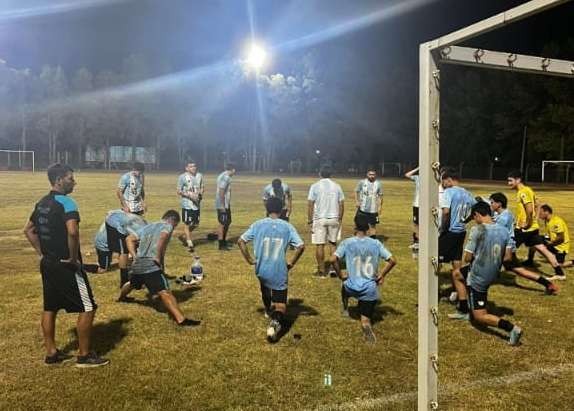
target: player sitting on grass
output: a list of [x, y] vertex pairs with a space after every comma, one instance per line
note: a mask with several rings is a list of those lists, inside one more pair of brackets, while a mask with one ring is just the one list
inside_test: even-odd
[[[269, 217], [259, 220], [252, 224], [248, 230], [240, 236], [238, 245], [246, 261], [251, 265], [255, 265], [255, 271], [260, 283], [261, 294], [266, 314], [271, 320], [267, 329], [267, 337], [270, 342], [278, 341], [286, 312], [288, 284], [288, 272], [296, 263], [304, 251], [304, 244], [296, 230], [290, 223], [280, 219], [283, 204], [279, 198], [272, 197], [266, 202], [266, 207]], [[286, 262], [286, 251], [290, 245], [297, 248], [290, 262]], [[255, 261], [250, 255], [247, 245], [250, 240], [254, 242]]]
[[516, 256], [516, 250], [513, 238], [514, 230], [514, 218], [512, 214], [507, 208], [507, 198], [503, 193], [497, 192], [499, 193], [493, 193], [490, 197], [490, 206], [493, 213], [493, 219], [495, 223], [505, 228], [508, 232], [512, 241], [512, 261], [504, 263], [505, 269], [506, 269], [524, 278], [538, 283], [545, 287], [547, 294], [554, 295], [558, 293], [559, 289], [556, 285], [544, 277], [525, 268], [526, 267], [521, 267]]
[[163, 216], [161, 221], [147, 225], [134, 234], [130, 234], [126, 239], [128, 250], [133, 257], [132, 274], [130, 280], [124, 284], [117, 302], [125, 302], [129, 293], [134, 289], [140, 289], [144, 284], [152, 295], [157, 294], [166, 308], [179, 326], [198, 326], [201, 322], [184, 317], [175, 298], [169, 289], [169, 285], [164, 273], [164, 260], [167, 247], [173, 231], [180, 222], [180, 217], [178, 212], [174, 210], [169, 210]]
[[[512, 249], [513, 243], [507, 229], [501, 225], [497, 224], [492, 220], [490, 206], [482, 200], [473, 206], [471, 211], [473, 219], [477, 225], [472, 227], [469, 237], [464, 249], [463, 261], [465, 265], [460, 269], [455, 279], [459, 300], [467, 302], [468, 297], [473, 321], [481, 325], [497, 327], [510, 333], [509, 343], [514, 346], [518, 344], [522, 333], [522, 329], [508, 321], [487, 312], [487, 295], [489, 287], [498, 277], [501, 264], [512, 260]], [[454, 314], [449, 314], [448, 318], [469, 320], [469, 313], [458, 311]]]
[[[547, 204], [545, 204], [540, 207], [539, 218], [543, 221], [546, 235], [544, 238], [546, 248], [555, 255], [558, 263], [563, 267], [568, 267], [573, 265], [573, 260], [567, 261], [566, 262], [570, 247], [569, 229], [565, 221], [560, 217], [554, 214], [552, 207]], [[565, 275], [563, 276], [556, 276], [555, 279], [565, 279]], [[534, 257], [529, 255], [529, 261]], [[531, 249], [532, 254], [537, 250]]]
[[[341, 242], [333, 256], [335, 270], [343, 281], [341, 290], [343, 309], [343, 314], [348, 316], [348, 301], [350, 297], [355, 297], [358, 301], [362, 331], [368, 343], [373, 343], [377, 340], [372, 329], [372, 319], [376, 304], [379, 299], [378, 285], [382, 284], [385, 277], [396, 264], [396, 260], [384, 246], [382, 242], [368, 237], [369, 225], [369, 220], [367, 216], [357, 214], [354, 219], [355, 225], [355, 235]], [[379, 274], [378, 266], [381, 258], [388, 262]], [[344, 258], [347, 269], [347, 274], [342, 274], [340, 262]]]

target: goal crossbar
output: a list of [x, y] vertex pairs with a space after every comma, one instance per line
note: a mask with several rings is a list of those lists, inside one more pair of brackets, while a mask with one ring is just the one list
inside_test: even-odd
[[14, 150], [0, 149], [0, 153], [6, 153], [11, 154], [9, 153], [20, 154], [31, 154], [31, 162], [32, 172], [35, 172], [35, 151], [27, 150]]
[[[574, 160], [544, 160], [543, 162], [542, 160], [541, 175], [541, 181], [544, 182], [545, 180], [545, 171], [546, 165], [551, 164], [573, 164], [574, 166]], [[569, 166], [567, 169], [566, 182], [568, 182], [569, 178]]]

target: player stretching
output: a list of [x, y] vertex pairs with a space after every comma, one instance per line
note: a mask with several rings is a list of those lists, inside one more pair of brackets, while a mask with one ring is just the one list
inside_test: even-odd
[[175, 298], [169, 289], [169, 285], [164, 273], [164, 263], [166, 250], [173, 231], [181, 221], [178, 212], [174, 210], [169, 210], [163, 216], [161, 221], [147, 225], [137, 232], [128, 236], [126, 241], [130, 253], [134, 258], [132, 269], [132, 275], [129, 281], [123, 285], [118, 301], [122, 302], [127, 301], [128, 294], [134, 289], [140, 289], [144, 284], [151, 295], [158, 295], [166, 308], [179, 326], [196, 326], [202, 322], [185, 318], [179, 307]]
[[[334, 266], [339, 276], [343, 281], [341, 291], [343, 314], [348, 316], [348, 301], [350, 297], [357, 298], [362, 330], [367, 343], [376, 343], [376, 338], [372, 328], [372, 319], [376, 304], [379, 299], [378, 285], [382, 284], [386, 276], [396, 264], [396, 260], [384, 246], [382, 242], [368, 237], [367, 233], [370, 226], [368, 217], [360, 214], [354, 217], [355, 229], [355, 235], [341, 242], [334, 254]], [[378, 266], [381, 258], [388, 262], [379, 274]], [[341, 272], [340, 263], [344, 258], [347, 269], [346, 275]]]
[[[517, 191], [516, 199], [517, 203], [516, 214], [516, 223], [514, 237], [517, 250], [523, 243], [528, 247], [533, 247], [542, 254], [555, 270], [555, 276], [551, 279], [565, 279], [564, 274], [554, 255], [545, 247], [543, 238], [539, 234], [539, 225], [537, 219], [537, 210], [536, 197], [534, 191], [523, 183], [522, 178], [522, 173], [519, 171], [513, 171], [508, 174], [508, 185], [513, 189]], [[527, 260], [524, 265], [532, 265], [533, 262]]]
[[103, 223], [98, 230], [95, 236], [94, 240], [94, 244], [98, 260], [98, 266], [97, 273], [103, 273], [111, 269], [112, 252], [108, 249], [107, 232], [105, 223]]
[[[240, 238], [238, 242], [239, 247], [246, 261], [251, 265], [255, 265], [255, 271], [260, 283], [261, 294], [266, 314], [270, 316], [271, 320], [267, 329], [267, 337], [270, 342], [278, 341], [286, 312], [288, 281], [288, 272], [298, 261], [304, 250], [304, 244], [294, 227], [287, 222], [280, 219], [283, 207], [283, 202], [279, 198], [273, 197], [267, 201], [266, 206], [269, 217], [256, 221]], [[290, 262], [286, 262], [286, 250], [291, 244], [296, 250]], [[255, 261], [251, 256], [246, 245], [249, 241], [254, 241]]]
[[[316, 253], [317, 269], [316, 276], [320, 278], [327, 278], [325, 266], [325, 244], [328, 243], [330, 248], [334, 248], [340, 234], [342, 220], [344, 212], [344, 195], [340, 185], [331, 180], [332, 169], [325, 165], [320, 172], [321, 179], [310, 187], [308, 198], [308, 224], [311, 225], [312, 242], [316, 247]], [[331, 250], [328, 255], [330, 256], [333, 250]]]
[[[452, 284], [456, 285], [455, 281], [460, 274], [461, 261], [463, 253], [463, 249], [466, 232], [466, 223], [470, 216], [471, 207], [477, 202], [467, 190], [459, 186], [459, 178], [456, 172], [447, 169], [442, 175], [442, 185], [445, 189], [439, 204], [442, 210], [442, 216], [441, 233], [439, 237], [439, 253], [441, 262], [452, 262]], [[460, 307], [467, 301], [458, 299], [459, 310], [468, 311], [468, 307]], [[450, 298], [452, 302], [455, 298], [455, 291]], [[461, 282], [461, 277], [457, 279]]]
[[147, 207], [145, 203], [144, 176], [145, 167], [143, 163], [139, 162], [134, 162], [133, 166], [131, 171], [126, 173], [120, 178], [116, 192], [117, 196], [120, 201], [122, 210], [135, 214], [142, 215], [145, 213]]
[[[547, 204], [545, 204], [540, 207], [539, 217], [544, 222], [547, 239], [545, 237], [545, 244], [548, 250], [554, 254], [559, 264], [563, 267], [567, 267], [572, 266], [574, 261], [566, 261], [570, 248], [569, 239], [569, 230], [565, 221], [560, 217], [554, 214], [552, 208]], [[560, 276], [558, 275], [553, 278], [562, 280], [566, 279], [565, 275]]]
[[383, 193], [382, 182], [377, 179], [376, 170], [373, 168], [369, 168], [365, 179], [359, 181], [355, 190], [355, 201], [357, 210], [356, 214], [365, 216], [369, 224], [369, 228], [367, 235], [376, 240], [376, 226], [379, 222], [379, 213], [381, 212], [383, 204]]
[[48, 178], [52, 187], [51, 191], [38, 202], [24, 230], [25, 236], [41, 258], [40, 269], [42, 278], [44, 306], [41, 321], [46, 351], [45, 364], [50, 365], [60, 364], [72, 359], [73, 357], [57, 349], [55, 341], [55, 325], [57, 312], [62, 309], [69, 313], [78, 313], [77, 327], [78, 347], [78, 355], [76, 365], [80, 367], [96, 367], [109, 364], [109, 360], [100, 357], [89, 351], [92, 326], [97, 306], [94, 300], [88, 279], [81, 265], [79, 225], [80, 218], [76, 202], [66, 195], [72, 193], [75, 183], [72, 169], [68, 165], [54, 164], [47, 169]]
[[514, 231], [514, 218], [512, 214], [507, 208], [507, 197], [502, 193], [493, 193], [490, 197], [490, 206], [493, 213], [493, 219], [496, 224], [500, 225], [506, 229], [511, 237], [512, 251], [512, 260], [504, 263], [505, 269], [514, 273], [524, 278], [538, 283], [545, 287], [547, 294], [554, 295], [558, 293], [559, 289], [557, 286], [543, 276], [526, 269], [525, 267], [521, 267], [517, 260], [515, 244], [513, 239]]
[[193, 252], [194, 246], [192, 239], [192, 231], [199, 226], [200, 218], [200, 204], [204, 192], [203, 175], [197, 171], [197, 164], [193, 161], [189, 161], [186, 166], [185, 172], [178, 177], [177, 188], [177, 194], [181, 197], [182, 217], [182, 221], [184, 224], [184, 230], [186, 238], [186, 244], [190, 252]]
[[[455, 278], [455, 283], [460, 300], [469, 298], [472, 318], [478, 324], [495, 327], [510, 333], [509, 343], [514, 346], [518, 344], [522, 334], [521, 328], [487, 311], [488, 293], [489, 286], [497, 279], [502, 261], [510, 262], [512, 258], [512, 241], [506, 228], [493, 222], [490, 207], [487, 203], [481, 201], [472, 206], [472, 217], [477, 225], [472, 227], [469, 238], [465, 246], [463, 260], [465, 264]], [[468, 312], [459, 312], [447, 315], [450, 318], [468, 320], [469, 316]]]
[[420, 182], [418, 172], [420, 167], [416, 167], [416, 168], [406, 173], [405, 177], [411, 180], [415, 183], [415, 191], [412, 205], [413, 207], [413, 242], [411, 247], [414, 251], [418, 251], [418, 243], [419, 241], [418, 237], [419, 229], [418, 223], [419, 219], [419, 202]]
[[280, 218], [288, 222], [292, 211], [292, 196], [290, 188], [287, 184], [283, 183], [280, 178], [275, 178], [277, 179], [272, 180], [272, 183], [267, 185], [264, 189], [262, 198], [265, 206], [268, 200], [273, 197], [279, 198], [282, 202], [282, 209], [281, 213]]
[[224, 171], [217, 178], [216, 202], [217, 216], [219, 224], [217, 232], [219, 244], [219, 250], [227, 251], [230, 250], [226, 240], [229, 227], [232, 221], [230, 204], [231, 200], [231, 181], [236, 172], [234, 164], [228, 163]]

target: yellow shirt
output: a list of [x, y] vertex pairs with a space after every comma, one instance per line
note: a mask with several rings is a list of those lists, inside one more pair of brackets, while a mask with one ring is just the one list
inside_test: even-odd
[[527, 218], [526, 210], [525, 206], [530, 203], [532, 206], [532, 223], [530, 227], [525, 231], [527, 232], [534, 231], [539, 229], [539, 225], [537, 220], [536, 205], [536, 200], [534, 191], [530, 187], [524, 186], [517, 191], [517, 195], [516, 200], [517, 200], [516, 217], [516, 227], [519, 228], [526, 224]]
[[553, 215], [549, 221], [545, 225], [546, 232], [549, 236], [552, 243], [557, 239], [558, 234], [563, 233], [564, 237], [564, 242], [554, 247], [556, 250], [562, 253], [569, 253], [569, 231], [567, 226], [564, 220], [560, 217]]

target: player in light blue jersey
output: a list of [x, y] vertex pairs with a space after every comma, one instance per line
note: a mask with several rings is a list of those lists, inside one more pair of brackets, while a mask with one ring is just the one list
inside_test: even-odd
[[[252, 224], [248, 230], [242, 234], [238, 242], [239, 247], [246, 261], [250, 264], [255, 266], [255, 272], [260, 282], [261, 294], [266, 314], [271, 320], [267, 329], [267, 337], [270, 342], [275, 342], [279, 339], [281, 330], [284, 324], [284, 318], [286, 314], [287, 305], [288, 273], [298, 261], [304, 250], [304, 244], [296, 230], [291, 224], [280, 219], [283, 204], [279, 198], [273, 197], [267, 201], [266, 206], [269, 217], [259, 220]], [[295, 247], [295, 253], [289, 263], [286, 259], [286, 253], [289, 246]], [[247, 247], [247, 242], [254, 242], [255, 261], [251, 256]]]
[[372, 167], [367, 170], [367, 174], [365, 179], [359, 181], [355, 190], [355, 201], [357, 210], [356, 215], [362, 214], [367, 218], [369, 225], [369, 230], [366, 234], [372, 238], [376, 238], [376, 227], [379, 222], [380, 214], [383, 204], [383, 190], [382, 183], [377, 177], [376, 169]]
[[226, 251], [230, 249], [226, 241], [229, 228], [232, 221], [231, 214], [231, 184], [232, 178], [235, 174], [236, 170], [234, 164], [228, 163], [225, 168], [225, 171], [220, 174], [217, 178], [217, 185], [215, 203], [217, 211], [217, 216], [219, 225], [217, 230], [219, 245], [219, 250]]
[[286, 184], [282, 182], [279, 178], [273, 179], [271, 184], [269, 184], [264, 188], [263, 193], [262, 199], [265, 206], [268, 200], [273, 197], [279, 198], [282, 202], [282, 210], [280, 218], [288, 222], [292, 211], [292, 195], [290, 187]]
[[[348, 316], [348, 300], [351, 296], [357, 299], [361, 320], [362, 331], [368, 343], [374, 343], [376, 338], [372, 329], [372, 319], [376, 304], [379, 299], [378, 285], [382, 284], [385, 277], [396, 264], [396, 260], [380, 241], [368, 237], [369, 223], [367, 216], [359, 214], [355, 216], [355, 235], [342, 241], [333, 255], [335, 270], [343, 281], [341, 293], [344, 315]], [[341, 270], [340, 260], [345, 260], [347, 271], [346, 276]], [[381, 259], [388, 262], [379, 273], [379, 263]]]
[[191, 253], [194, 251], [194, 245], [192, 239], [192, 231], [199, 226], [200, 218], [200, 205], [204, 192], [203, 175], [198, 172], [197, 164], [193, 161], [189, 161], [186, 166], [185, 172], [178, 177], [177, 188], [177, 194], [181, 197], [182, 217], [182, 221], [184, 224], [184, 231], [186, 239], [186, 245]]
[[138, 290], [145, 285], [151, 295], [158, 295], [164, 305], [179, 326], [194, 326], [199, 325], [200, 321], [190, 319], [185, 317], [179, 307], [175, 298], [169, 289], [169, 285], [164, 273], [165, 269], [164, 263], [166, 250], [173, 231], [180, 222], [180, 217], [178, 212], [174, 210], [168, 210], [163, 216], [161, 221], [152, 223], [129, 235], [126, 241], [130, 253], [134, 258], [131, 279], [122, 286], [118, 302], [129, 302], [128, 295], [134, 289]]
[[505, 269], [514, 273], [519, 276], [539, 284], [545, 287], [545, 293], [548, 295], [556, 295], [559, 291], [559, 287], [551, 281], [543, 276], [531, 271], [526, 268], [521, 266], [516, 255], [516, 247], [514, 239], [515, 225], [514, 215], [507, 209], [507, 198], [503, 193], [497, 192], [490, 195], [490, 206], [493, 213], [493, 219], [497, 225], [504, 227], [508, 232], [511, 237], [512, 253], [512, 260], [504, 263]]
[[498, 277], [502, 261], [511, 261], [513, 243], [507, 229], [500, 225], [494, 223], [491, 216], [491, 209], [488, 203], [481, 201], [472, 206], [471, 212], [472, 217], [477, 225], [472, 228], [469, 238], [465, 246], [463, 259], [466, 265], [460, 270], [455, 283], [460, 302], [465, 302], [455, 314], [449, 314], [448, 318], [468, 320], [470, 307], [473, 320], [478, 324], [495, 327], [510, 333], [509, 343], [514, 346], [518, 344], [522, 334], [521, 328], [495, 315], [488, 313], [487, 308], [487, 295], [489, 287]]
[[97, 273], [103, 273], [109, 270], [111, 266], [112, 254], [108, 247], [106, 224], [102, 223], [95, 236], [94, 240], [94, 244], [98, 260], [98, 266]]
[[120, 201], [122, 210], [126, 212], [142, 215], [146, 212], [144, 181], [145, 183], [144, 175], [145, 167], [143, 163], [139, 162], [134, 162], [133, 166], [131, 171], [126, 173], [120, 178], [116, 192], [117, 196]]

